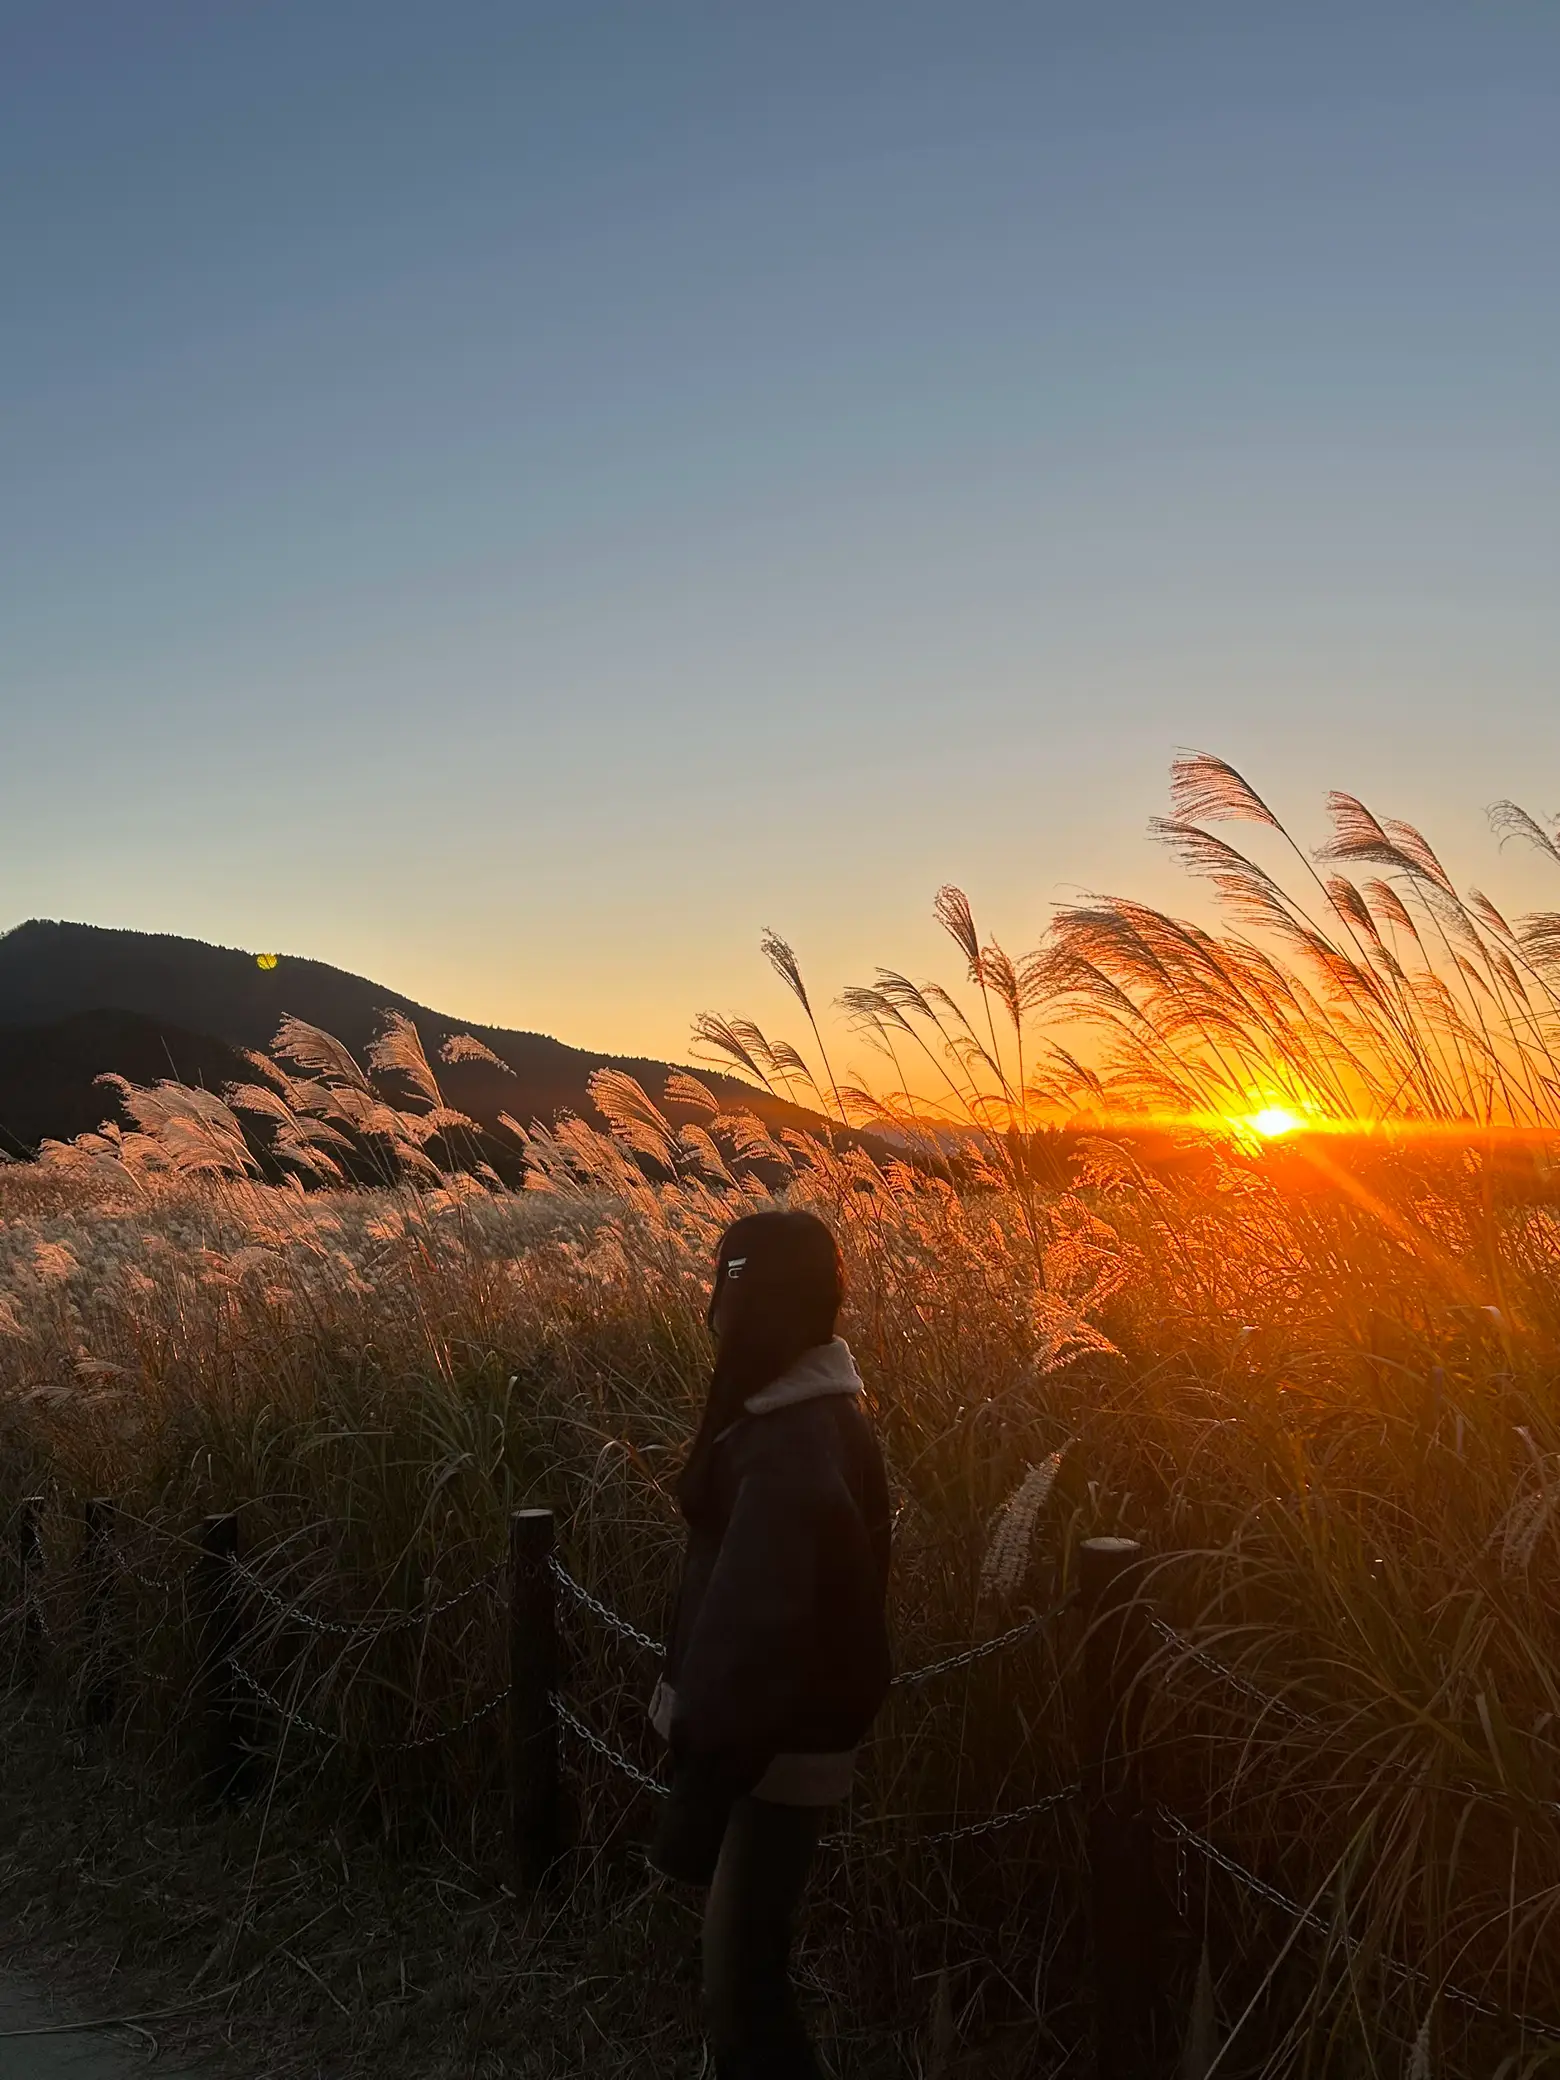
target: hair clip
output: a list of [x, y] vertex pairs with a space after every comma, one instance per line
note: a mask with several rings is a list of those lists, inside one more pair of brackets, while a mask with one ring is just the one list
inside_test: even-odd
[[729, 1259], [726, 1266], [726, 1276], [733, 1280], [739, 1277], [747, 1261], [746, 1256]]

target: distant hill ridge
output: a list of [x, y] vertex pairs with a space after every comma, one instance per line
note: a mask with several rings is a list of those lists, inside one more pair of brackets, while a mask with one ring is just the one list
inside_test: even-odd
[[104, 1073], [116, 1073], [139, 1085], [169, 1079], [218, 1092], [229, 1083], [248, 1079], [253, 1074], [243, 1056], [225, 1042], [118, 1009], [83, 1011], [67, 1019], [17, 1026], [0, 1024], [0, 1157], [21, 1158], [34, 1154], [43, 1139], [68, 1140], [118, 1115], [114, 1095], [95, 1081]]
[[[168, 1075], [214, 1087], [246, 1072], [228, 1050], [269, 1047], [284, 1016], [296, 1016], [335, 1035], [360, 1058], [391, 1008], [413, 1021], [452, 1103], [491, 1130], [502, 1110], [526, 1123], [590, 1109], [588, 1078], [597, 1068], [617, 1068], [638, 1079], [657, 1099], [675, 1065], [654, 1059], [592, 1053], [545, 1036], [453, 1018], [370, 980], [322, 962], [283, 954], [274, 970], [261, 970], [255, 954], [183, 937], [33, 919], [0, 936], [0, 1148], [13, 1155], [44, 1137], [65, 1138], [114, 1112], [109, 1092], [91, 1089], [92, 1077], [111, 1070], [141, 1082]], [[730, 1077], [698, 1069], [714, 1096], [783, 1124], [810, 1124], [810, 1116]], [[470, 1032], [509, 1065], [512, 1076], [481, 1062], [438, 1063], [438, 1050], [451, 1033]]]

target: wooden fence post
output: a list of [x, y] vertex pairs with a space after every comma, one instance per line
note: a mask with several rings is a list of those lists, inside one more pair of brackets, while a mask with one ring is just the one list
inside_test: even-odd
[[42, 1496], [34, 1495], [22, 1499], [17, 1516], [18, 1553], [22, 1592], [22, 1630], [21, 1663], [23, 1673], [29, 1678], [35, 1677], [41, 1667], [46, 1630], [38, 1602], [38, 1579], [42, 1572], [43, 1554], [41, 1531]]
[[510, 1525], [509, 1564], [510, 1653], [509, 1776], [511, 1849], [518, 1878], [529, 1888], [541, 1883], [557, 1860], [562, 1847], [557, 1714], [553, 1702], [559, 1666], [555, 1586], [550, 1564], [555, 1546], [555, 1516], [549, 1508], [529, 1508], [513, 1512]]
[[1155, 2036], [1160, 2004], [1157, 1906], [1151, 1816], [1144, 1798], [1138, 1741], [1142, 1710], [1140, 1676], [1149, 1652], [1148, 1613], [1141, 1593], [1143, 1549], [1133, 1540], [1103, 1537], [1085, 1540], [1080, 1547], [1080, 1601], [1087, 1626], [1083, 1654], [1083, 1786], [1087, 1813], [1088, 1879], [1094, 1969], [1096, 2080], [1146, 2080], [1155, 2069]]
[[88, 1659], [82, 1707], [87, 1726], [102, 1726], [112, 1715], [113, 1690], [108, 1661], [107, 1623], [111, 1572], [110, 1537], [115, 1505], [106, 1498], [92, 1498], [84, 1504], [84, 1542], [82, 1556], [83, 1611], [86, 1622]]
[[194, 1607], [197, 1616], [201, 1718], [202, 1772], [207, 1796], [218, 1801], [230, 1801], [241, 1793], [247, 1773], [241, 1702], [232, 1663], [242, 1641], [243, 1597], [233, 1566], [239, 1551], [239, 1519], [232, 1512], [206, 1516], [201, 1525], [200, 1549], [195, 1562]]

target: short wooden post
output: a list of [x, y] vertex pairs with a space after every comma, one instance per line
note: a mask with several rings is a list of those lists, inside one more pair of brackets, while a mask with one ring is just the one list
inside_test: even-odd
[[22, 1499], [17, 1516], [18, 1555], [22, 1593], [22, 1635], [20, 1661], [23, 1674], [29, 1678], [37, 1675], [42, 1662], [46, 1630], [39, 1603], [39, 1583], [43, 1567], [43, 1552], [41, 1532], [42, 1496], [34, 1495]]
[[556, 1863], [562, 1848], [558, 1724], [554, 1701], [559, 1664], [555, 1585], [550, 1565], [555, 1547], [555, 1515], [549, 1508], [529, 1508], [512, 1513], [510, 1528], [509, 1563], [510, 1644], [509, 1777], [511, 1847], [516, 1873], [527, 1887], [539, 1886]]
[[240, 1794], [246, 1774], [241, 1701], [233, 1664], [241, 1642], [243, 1601], [234, 1568], [239, 1549], [239, 1521], [235, 1512], [208, 1516], [202, 1521], [199, 1551], [195, 1561], [194, 1604], [198, 1628], [202, 1776], [208, 1797], [228, 1802]]
[[1143, 1549], [1133, 1540], [1101, 1537], [1084, 1541], [1080, 1549], [1080, 1602], [1088, 1628], [1083, 1649], [1083, 1788], [1086, 1801], [1090, 1908], [1094, 1967], [1096, 2080], [1146, 2080], [1155, 2070], [1155, 2031], [1159, 2007], [1157, 1926], [1151, 1814], [1144, 1800], [1138, 1741], [1142, 1702], [1140, 1676], [1148, 1656], [1148, 1613], [1141, 1592]]
[[115, 1505], [106, 1498], [92, 1498], [84, 1504], [84, 1541], [82, 1555], [83, 1610], [86, 1621], [88, 1659], [82, 1713], [88, 1726], [103, 1726], [112, 1715], [113, 1692], [109, 1666], [110, 1643], [107, 1634], [111, 1571], [110, 1537]]

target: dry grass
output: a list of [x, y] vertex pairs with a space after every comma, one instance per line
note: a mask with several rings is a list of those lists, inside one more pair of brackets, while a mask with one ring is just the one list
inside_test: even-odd
[[[1381, 870], [1361, 892], [1315, 882], [1320, 915], [1186, 834], [1190, 813], [1267, 815], [1226, 767], [1184, 766], [1174, 839], [1276, 943], [1213, 936], [1121, 902], [1075, 912], [1028, 962], [982, 944], [962, 897], [941, 898], [975, 992], [968, 1002], [886, 973], [847, 1001], [895, 1066], [883, 1089], [829, 1066], [795, 958], [768, 942], [808, 1014], [813, 1058], [736, 1020], [703, 1020], [702, 1039], [782, 1091], [904, 1135], [905, 1161], [876, 1160], [846, 1136], [781, 1137], [678, 1084], [705, 1124], [679, 1130], [626, 1078], [599, 1080], [603, 1124], [525, 1133], [530, 1191], [435, 1169], [426, 1151], [460, 1134], [399, 1028], [366, 1071], [302, 1028], [230, 1108], [173, 1089], [125, 1094], [132, 1126], [0, 1177], [0, 1384], [6, 1496], [43, 1491], [57, 1669], [25, 1724], [65, 1725], [99, 1676], [117, 1687], [113, 1731], [91, 1735], [93, 1803], [114, 1829], [68, 1820], [76, 1862], [131, 1902], [127, 1956], [275, 1955], [238, 1994], [240, 2010], [310, 2009], [318, 2046], [361, 2041], [387, 2071], [474, 2071], [508, 2044], [512, 2070], [664, 2072], [688, 2027], [685, 1912], [650, 1886], [628, 1843], [645, 1816], [604, 1765], [578, 1757], [583, 1847], [542, 1923], [499, 1890], [496, 1722], [404, 1756], [392, 1744], [455, 1724], [503, 1683], [500, 1616], [482, 1597], [361, 1648], [266, 1617], [246, 1650], [265, 1685], [340, 1741], [267, 1725], [265, 1797], [219, 1826], [176, 1829], [157, 1858], [187, 1886], [191, 1934], [149, 1932], [144, 1829], [189, 1796], [183, 1705], [192, 1656], [178, 1544], [205, 1510], [241, 1506], [250, 1556], [285, 1593], [342, 1622], [439, 1601], [498, 1561], [510, 1508], [544, 1494], [564, 1509], [570, 1565], [638, 1624], [660, 1631], [680, 1543], [667, 1480], [703, 1390], [702, 1283], [718, 1227], [774, 1190], [820, 1209], [840, 1233], [851, 1284], [849, 1333], [875, 1397], [898, 1502], [897, 1632], [904, 1664], [997, 1629], [1064, 1592], [1080, 1535], [1124, 1530], [1155, 1554], [1159, 1606], [1240, 1680], [1162, 1646], [1146, 1719], [1159, 1794], [1246, 1866], [1322, 1915], [1322, 1935], [1165, 1856], [1213, 1960], [1220, 2073], [1516, 2075], [1560, 2066], [1560, 2043], [1431, 1995], [1447, 1985], [1560, 2026], [1560, 1633], [1552, 1587], [1560, 1549], [1560, 1224], [1548, 1169], [1556, 1093], [1554, 932], [1458, 898], [1422, 838], [1339, 802], [1341, 858]], [[1081, 2034], [1078, 1842], [1051, 1816], [948, 1848], [917, 1833], [1042, 1798], [1076, 1772], [1067, 1623], [958, 1677], [894, 1694], [861, 1787], [849, 1850], [829, 1863], [808, 1928], [808, 1972], [828, 2014], [851, 2017], [850, 2072], [998, 2072], [1074, 2060]], [[567, 1688], [589, 1721], [646, 1763], [643, 1660], [582, 1626]], [[131, 1576], [93, 1608], [74, 1568], [83, 1500], [118, 1498]], [[1261, 1145], [1234, 1121], [1279, 1100], [1311, 1119], [1391, 1123]], [[12, 1896], [37, 1898], [44, 1845], [27, 1846], [13, 1797], [6, 1849]], [[69, 1811], [47, 1742], [31, 1739], [26, 1810]], [[244, 1110], [276, 1131], [270, 1154], [316, 1188], [265, 1183], [241, 1129]], [[914, 1051], [944, 1078], [942, 1117], [906, 1103]], [[1110, 1028], [1084, 1068], [1068, 1021], [1090, 1007]], [[369, 1166], [384, 1185], [347, 1191], [333, 1172]], [[1046, 1138], [1065, 1097], [1075, 1139]]]

